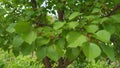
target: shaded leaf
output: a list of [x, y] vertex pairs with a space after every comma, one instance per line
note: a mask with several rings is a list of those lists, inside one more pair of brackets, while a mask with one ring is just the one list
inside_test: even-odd
[[115, 32], [116, 28], [116, 26], [115, 25], [111, 23], [112, 24], [108, 23], [104, 23], [103, 26], [104, 28], [112, 34]]
[[7, 13], [5, 9], [1, 8], [0, 9], [0, 16], [3, 16]]
[[112, 20], [111, 21], [115, 23], [120, 23], [119, 19], [120, 21], [120, 14], [117, 14], [112, 16], [111, 17]]
[[52, 60], [56, 61], [61, 57], [62, 57], [64, 53], [62, 49], [58, 49], [60, 48], [58, 47], [57, 46], [53, 44], [54, 45], [50, 45], [47, 50], [47, 56]]
[[20, 47], [21, 48], [20, 51], [21, 51], [23, 55], [28, 55], [32, 53], [34, 49], [34, 46], [33, 45], [29, 45], [29, 44], [24, 42]]
[[103, 51], [110, 59], [110, 60], [114, 61], [115, 59], [115, 55], [113, 47], [108, 46], [103, 44], [100, 45]]
[[69, 47], [73, 47], [82, 46], [83, 44], [83, 43], [87, 42], [87, 37], [78, 33], [79, 32], [72, 32], [68, 33], [68, 35], [66, 37], [66, 39], [69, 45], [67, 46]]
[[36, 44], [39, 46], [45, 45], [45, 44], [49, 43], [50, 39], [48, 38], [42, 37], [40, 37], [36, 39]]
[[78, 48], [69, 48], [66, 53], [66, 56], [71, 60], [73, 60], [77, 58], [80, 54], [80, 49]]
[[92, 12], [90, 13], [96, 13], [100, 12], [100, 8], [94, 8]]
[[20, 36], [16, 36], [15, 38], [14, 36], [13, 43], [13, 44], [15, 47], [19, 47], [24, 41]]
[[15, 28], [16, 32], [19, 34], [20, 34], [24, 41], [30, 44], [34, 41], [36, 41], [34, 40], [38, 37], [37, 36], [36, 32], [32, 31], [32, 27], [31, 27], [30, 23], [26, 22], [19, 22], [21, 23], [17, 23], [14, 28]]
[[65, 39], [61, 38], [57, 40], [56, 39], [55, 45], [59, 46], [62, 50], [63, 49], [65, 45], [66, 42]]
[[37, 58], [41, 60], [46, 56], [47, 56], [47, 47], [45, 46], [41, 47], [38, 47], [36, 53]]
[[30, 44], [32, 44], [32, 42], [36, 40], [37, 36], [36, 32], [32, 32], [34, 31], [30, 32], [30, 33], [26, 35], [27, 34], [23, 35], [22, 34], [22, 38], [24, 39], [24, 41]]
[[21, 35], [29, 34], [30, 31], [31, 33], [31, 29], [32, 29], [29, 23], [27, 22], [19, 22], [21, 23], [17, 23], [14, 28], [15, 28], [16, 32]]
[[17, 47], [13, 48], [12, 53], [13, 51], [13, 53], [16, 57], [19, 56], [20, 52], [20, 50], [19, 52], [20, 48]]

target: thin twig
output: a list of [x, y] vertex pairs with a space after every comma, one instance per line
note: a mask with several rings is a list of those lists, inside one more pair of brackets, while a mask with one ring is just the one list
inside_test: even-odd
[[119, 10], [120, 10], [120, 4], [117, 4], [117, 6], [115, 6], [111, 12], [104, 17], [108, 17], [114, 14]]

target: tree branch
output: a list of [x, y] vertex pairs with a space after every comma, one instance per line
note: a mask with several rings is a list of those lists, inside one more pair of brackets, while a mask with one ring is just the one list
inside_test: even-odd
[[52, 68], [50, 61], [51, 60], [47, 57], [46, 56], [43, 60], [43, 62], [45, 66], [45, 68]]
[[[57, 11], [58, 13], [58, 15], [59, 21], [63, 21], [64, 19], [64, 10], [62, 8]], [[63, 1], [63, 2], [60, 0], [58, 0], [58, 2], [63, 3], [64, 3], [65, 5], [66, 1]]]
[[31, 0], [31, 2], [33, 10], [34, 10], [38, 7], [37, 6], [36, 0]]
[[35, 28], [47, 26], [50, 27], [51, 27], [53, 26], [46, 23], [36, 23], [35, 26]]
[[120, 4], [117, 4], [117, 6], [115, 6], [111, 12], [104, 17], [108, 17], [114, 14], [119, 10], [120, 10]]
[[[34, 19], [33, 23], [35, 24], [35, 28], [39, 27], [43, 27], [46, 26], [53, 27], [51, 25], [43, 23], [41, 23], [40, 18], [43, 14], [42, 14], [38, 16], [33, 17], [35, 18]], [[36, 0], [31, 0], [32, 9], [35, 11], [37, 10], [37, 5]], [[45, 18], [46, 14], [45, 14], [43, 18], [44, 20], [42, 21], [46, 21], [46, 16]]]
[[[61, 57], [58, 61], [58, 65], [57, 68], [65, 68], [71, 63], [73, 62], [68, 59], [65, 59]], [[62, 9], [60, 9], [56, 12], [58, 12], [58, 17], [59, 21], [63, 21], [64, 19], [64, 9], [60, 8]], [[63, 2], [60, 0], [58, 0], [58, 2], [63, 3], [64, 3], [65, 5], [66, 1], [63, 1]]]
[[58, 13], [58, 17], [60, 21], [63, 21], [64, 19], [64, 10], [59, 10]]
[[74, 61], [72, 61], [68, 59], [66, 59], [60, 58], [58, 62], [59, 62], [58, 67], [56, 68], [67, 68], [67, 66], [73, 62]]

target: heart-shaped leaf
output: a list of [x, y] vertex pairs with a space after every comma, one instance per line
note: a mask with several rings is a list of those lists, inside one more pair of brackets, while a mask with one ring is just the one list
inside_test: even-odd
[[108, 31], [104, 30], [101, 30], [97, 32], [96, 35], [97, 37], [96, 38], [104, 42], [109, 42], [110, 40], [111, 35]]
[[84, 53], [87, 58], [92, 59], [96, 58], [97, 57], [101, 54], [101, 50], [98, 45], [94, 44], [95, 43], [91, 43], [89, 44], [83, 45], [82, 48]]

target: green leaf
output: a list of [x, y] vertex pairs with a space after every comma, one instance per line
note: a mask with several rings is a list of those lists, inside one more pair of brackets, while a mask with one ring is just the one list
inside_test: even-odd
[[32, 42], [36, 40], [37, 36], [37, 33], [32, 31], [30, 33], [26, 35], [27, 34], [23, 35], [22, 34], [22, 38], [24, 39], [24, 41], [30, 44], [32, 44]]
[[66, 37], [67, 42], [70, 43], [71, 43], [80, 36], [80, 33], [79, 33], [75, 31], [72, 31], [68, 33]]
[[88, 20], [91, 20], [98, 19], [98, 17], [94, 15], [88, 15], [90, 16], [86, 16], [84, 17]]
[[100, 12], [100, 8], [94, 8], [92, 12], [90, 13], [99, 13]]
[[66, 56], [71, 60], [73, 60], [77, 58], [80, 54], [80, 49], [78, 48], [69, 48], [66, 53]]
[[53, 29], [57, 30], [64, 26], [65, 22], [55, 22], [53, 26]]
[[15, 27], [16, 23], [11, 23], [6, 30], [7, 32], [11, 33], [15, 32], [14, 25]]
[[74, 21], [72, 22], [67, 23], [68, 28], [72, 29], [76, 29], [74, 28], [79, 25], [79, 23]]
[[104, 42], [109, 42], [110, 40], [111, 35], [108, 31], [104, 30], [101, 30], [96, 33], [97, 39], [98, 39]]
[[0, 16], [3, 16], [7, 13], [5, 9], [1, 8], [0, 9]]
[[90, 33], [94, 33], [99, 29], [97, 25], [90, 25], [85, 27], [86, 31]]
[[20, 34], [21, 35], [29, 34], [30, 31], [31, 33], [32, 27], [31, 28], [30, 23], [26, 22], [19, 22], [21, 23], [17, 23], [14, 28], [15, 28], [16, 32]]
[[14, 55], [15, 56], [17, 56], [15, 57], [19, 56], [20, 52], [20, 48], [19, 47], [15, 47], [15, 49], [14, 47], [12, 51]]
[[53, 29], [50, 27], [46, 26], [42, 28], [44, 29], [42, 31], [44, 36], [49, 36], [53, 34], [52, 31]]
[[85, 45], [82, 46], [83, 52], [87, 58], [92, 59], [96, 58], [97, 57], [101, 54], [101, 50], [98, 45], [94, 44], [95, 43], [91, 43], [88, 45], [89, 44]]
[[110, 59], [110, 60], [114, 61], [115, 59], [115, 53], [113, 47], [108, 46], [106, 45], [102, 44], [100, 45], [103, 51]]
[[41, 5], [44, 1], [45, 0], [36, 0], [37, 3]]
[[119, 19], [120, 21], [120, 14], [116, 14], [116, 15], [111, 16], [111, 21], [115, 23], [120, 23]]
[[24, 40], [26, 42], [30, 44], [34, 41], [36, 41], [34, 40], [38, 37], [37, 36], [36, 32], [32, 31], [32, 27], [31, 27], [30, 23], [26, 22], [19, 22], [21, 23], [17, 23], [14, 28], [15, 28], [16, 32], [21, 35], [21, 36]]
[[103, 25], [104, 29], [108, 31], [112, 34], [115, 33], [116, 27], [115, 25], [111, 23], [112, 24], [108, 23], [104, 23]]
[[29, 44], [24, 42], [20, 47], [21, 48], [20, 52], [21, 51], [23, 55], [28, 55], [33, 52], [34, 48], [34, 46], [33, 45], [29, 45]]
[[66, 37], [66, 39], [69, 45], [67, 46], [69, 47], [73, 47], [82, 46], [83, 44], [83, 43], [87, 42], [87, 37], [83, 35], [79, 34], [81, 33], [75, 32], [69, 32]]
[[13, 46], [18, 47], [25, 41], [19, 36], [15, 36], [17, 37], [14, 37], [13, 42]]
[[75, 18], [80, 15], [82, 15], [82, 13], [77, 12], [73, 12], [69, 17], [68, 19], [71, 20]]
[[116, 5], [120, 3], [120, 0], [114, 0], [113, 3], [114, 1]]
[[37, 58], [41, 60], [46, 56], [47, 56], [47, 47], [45, 46], [41, 47], [38, 47], [36, 53]]
[[39, 46], [41, 46], [49, 43], [50, 39], [45, 37], [39, 37], [38, 39], [37, 37], [36, 44]]
[[66, 44], [65, 39], [61, 38], [55, 41], [55, 45], [59, 46], [62, 50], [63, 49], [65, 45]]
[[47, 50], [47, 56], [51, 59], [55, 61], [58, 61], [59, 58], [63, 56], [64, 53], [63, 50], [58, 47], [54, 44], [52, 45], [50, 45]]
[[[103, 17], [105, 18], [100, 19], [100, 24], [102, 24], [109, 21], [111, 19], [107, 17]], [[109, 22], [109, 24], [110, 24], [110, 23]]]

